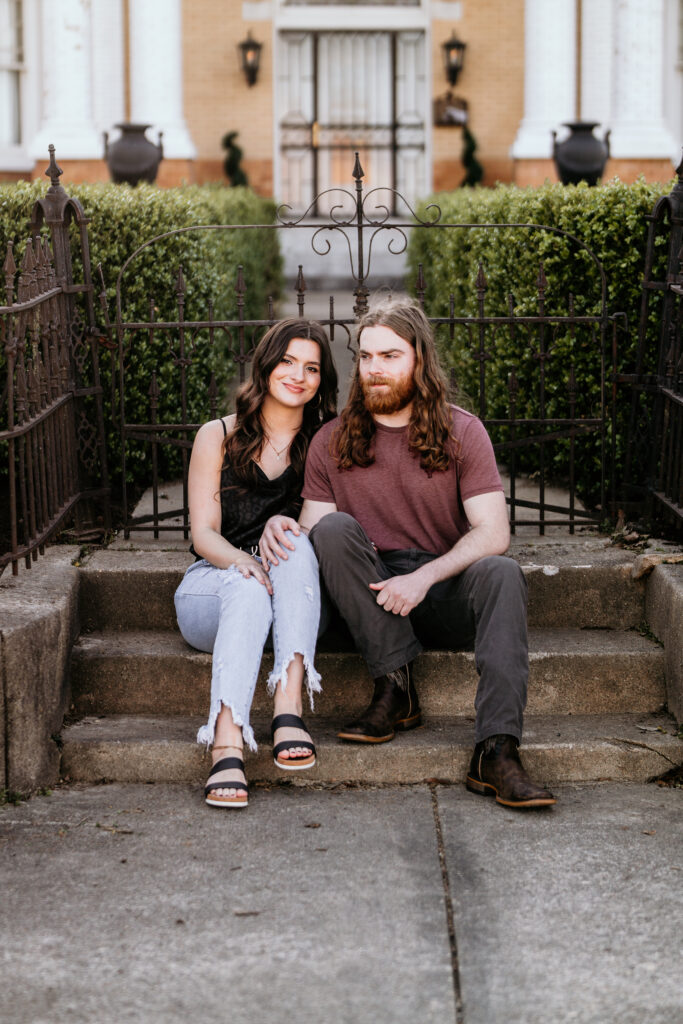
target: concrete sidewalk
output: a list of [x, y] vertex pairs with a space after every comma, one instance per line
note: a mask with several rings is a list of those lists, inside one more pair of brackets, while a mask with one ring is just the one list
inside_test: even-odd
[[681, 962], [683, 927], [683, 808], [680, 791], [647, 784], [563, 787], [556, 808], [535, 814], [508, 811], [457, 786], [307, 789], [294, 786], [254, 787], [247, 811], [206, 809], [197, 787], [179, 785], [74, 787], [0, 809], [0, 1020], [17, 1024], [211, 1021], [250, 1024], [271, 1021], [315, 1021], [324, 1024], [561, 1024], [674, 1024], [683, 1020]]

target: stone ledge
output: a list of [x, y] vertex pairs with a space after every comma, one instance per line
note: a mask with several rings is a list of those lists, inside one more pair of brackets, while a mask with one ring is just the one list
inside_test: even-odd
[[52, 736], [60, 731], [68, 700], [68, 670], [72, 647], [78, 634], [78, 603], [79, 571], [72, 563], [80, 551], [77, 547], [51, 547], [29, 570], [21, 567], [17, 578], [5, 573], [0, 579], [0, 787], [25, 794], [58, 781], [60, 752]]
[[646, 591], [646, 619], [651, 629], [664, 646], [668, 709], [679, 723], [683, 722], [683, 564], [662, 564], [655, 567], [648, 579]]

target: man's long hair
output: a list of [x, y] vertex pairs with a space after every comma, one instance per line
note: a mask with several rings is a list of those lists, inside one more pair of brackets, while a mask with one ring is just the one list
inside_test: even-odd
[[[415, 392], [412, 402], [408, 433], [409, 451], [419, 455], [421, 467], [428, 472], [447, 470], [452, 459], [458, 460], [459, 445], [451, 434], [451, 415], [447, 400], [447, 386], [445, 377], [439, 364], [431, 326], [419, 305], [407, 298], [387, 301], [371, 309], [359, 322], [358, 341], [360, 346], [363, 330], [368, 327], [386, 326], [414, 347], [416, 355], [414, 373]], [[374, 419], [366, 407], [357, 363], [351, 384], [348, 401], [340, 416], [340, 424], [333, 436], [331, 450], [341, 469], [348, 469], [354, 466], [366, 467], [374, 462], [372, 447], [376, 431]]]
[[250, 379], [241, 386], [236, 397], [236, 416], [235, 427], [223, 442], [223, 460], [227, 458], [237, 479], [247, 490], [256, 487], [258, 479], [255, 463], [260, 456], [266, 439], [261, 411], [268, 389], [269, 378], [286, 353], [289, 343], [296, 338], [309, 339], [317, 343], [320, 351], [320, 386], [314, 398], [304, 405], [302, 423], [290, 446], [289, 457], [298, 482], [302, 482], [306, 455], [311, 438], [322, 424], [336, 416], [337, 376], [327, 336], [323, 327], [315, 321], [291, 318], [280, 322], [269, 329], [257, 345], [253, 355]]

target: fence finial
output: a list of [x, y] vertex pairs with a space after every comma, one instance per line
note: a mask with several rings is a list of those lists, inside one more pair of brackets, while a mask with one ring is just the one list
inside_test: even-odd
[[55, 147], [53, 144], [49, 144], [50, 163], [44, 174], [50, 178], [52, 188], [60, 188], [60, 178], [63, 173], [62, 169], [58, 165], [55, 158]]
[[359, 154], [357, 151], [355, 154], [355, 162], [352, 174], [353, 178], [357, 181], [360, 181], [364, 176], [364, 171], [360, 162], [359, 158]]

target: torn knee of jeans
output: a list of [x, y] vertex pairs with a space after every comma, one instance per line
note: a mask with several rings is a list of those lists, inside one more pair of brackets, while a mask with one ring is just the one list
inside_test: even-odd
[[298, 653], [303, 659], [306, 685], [310, 706], [313, 711], [314, 705], [313, 694], [322, 691], [319, 674], [315, 669], [311, 656], [304, 652], [294, 652], [283, 658], [280, 664], [275, 666], [268, 679], [267, 688], [269, 695], [273, 696], [279, 682], [283, 693], [286, 692], [288, 680], [288, 669]]
[[242, 729], [243, 742], [252, 752], [257, 752], [258, 748], [251, 725], [248, 720], [248, 716], [243, 716], [231, 705], [219, 698], [212, 701], [207, 724], [201, 727], [197, 734], [197, 743], [206, 745], [207, 750], [214, 742], [216, 720], [221, 710], [226, 707], [231, 713], [234, 725]]

